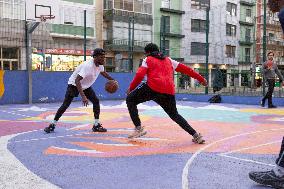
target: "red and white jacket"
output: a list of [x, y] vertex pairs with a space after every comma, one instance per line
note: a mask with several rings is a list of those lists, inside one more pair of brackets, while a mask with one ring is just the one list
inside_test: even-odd
[[148, 56], [143, 60], [142, 64], [138, 69], [136, 74], [130, 85], [129, 90], [131, 91], [135, 89], [141, 82], [146, 75], [147, 77], [147, 84], [153, 91], [161, 93], [173, 95], [175, 94], [174, 75], [174, 71], [180, 72], [198, 80], [200, 82], [204, 82], [205, 80], [200, 74], [196, 72], [192, 69], [183, 64], [171, 59], [172, 58], [166, 57], [163, 59], [156, 58], [152, 56]]

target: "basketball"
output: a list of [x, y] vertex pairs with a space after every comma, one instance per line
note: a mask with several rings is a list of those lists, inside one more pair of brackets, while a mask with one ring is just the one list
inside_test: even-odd
[[110, 80], [106, 82], [105, 86], [105, 90], [109, 93], [115, 93], [119, 87], [118, 82], [114, 80]]

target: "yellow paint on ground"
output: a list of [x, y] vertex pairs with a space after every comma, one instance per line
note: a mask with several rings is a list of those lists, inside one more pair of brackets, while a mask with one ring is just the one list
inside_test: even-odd
[[267, 114], [280, 115], [284, 115], [284, 109], [282, 108], [278, 108], [276, 109], [241, 109], [240, 112], [247, 112], [252, 113], [263, 114]]
[[4, 70], [0, 70], [0, 99], [3, 95], [5, 90], [4, 83], [4, 72], [5, 74]]

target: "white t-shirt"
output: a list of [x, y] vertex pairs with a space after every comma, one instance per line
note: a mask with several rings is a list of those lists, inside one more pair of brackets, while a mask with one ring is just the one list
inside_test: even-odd
[[68, 85], [69, 84], [76, 86], [75, 81], [75, 80], [77, 77], [79, 75], [84, 78], [79, 82], [81, 82], [82, 88], [83, 90], [88, 88], [92, 86], [93, 82], [94, 83], [101, 72], [104, 72], [104, 67], [103, 65], [99, 65], [99, 67], [96, 66], [93, 59], [90, 59], [90, 60], [83, 63], [78, 66], [70, 77], [68, 81]]

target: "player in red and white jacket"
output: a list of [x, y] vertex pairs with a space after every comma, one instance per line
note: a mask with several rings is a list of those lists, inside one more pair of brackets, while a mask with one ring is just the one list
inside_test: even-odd
[[[193, 136], [193, 142], [198, 143], [203, 143], [206, 141], [202, 138], [201, 134], [196, 132], [188, 123], [178, 112], [176, 106], [175, 94], [174, 75], [174, 71], [180, 72], [194, 78], [198, 80], [202, 85], [207, 86], [207, 81], [199, 74], [190, 68], [183, 64], [171, 59], [170, 57], [167, 57], [160, 53], [157, 44], [151, 43], [145, 46], [144, 50], [147, 56], [143, 61], [141, 66], [139, 67], [135, 76], [131, 83], [129, 88], [127, 92], [128, 95], [126, 101], [131, 118], [135, 126], [135, 131], [127, 138], [134, 138], [142, 136], [146, 134], [145, 128], [141, 126], [141, 122], [138, 113], [137, 105], [144, 102], [152, 100], [161, 106], [171, 119], [181, 126], [186, 132]], [[147, 77], [147, 82], [137, 87], [141, 82], [146, 75]]]

